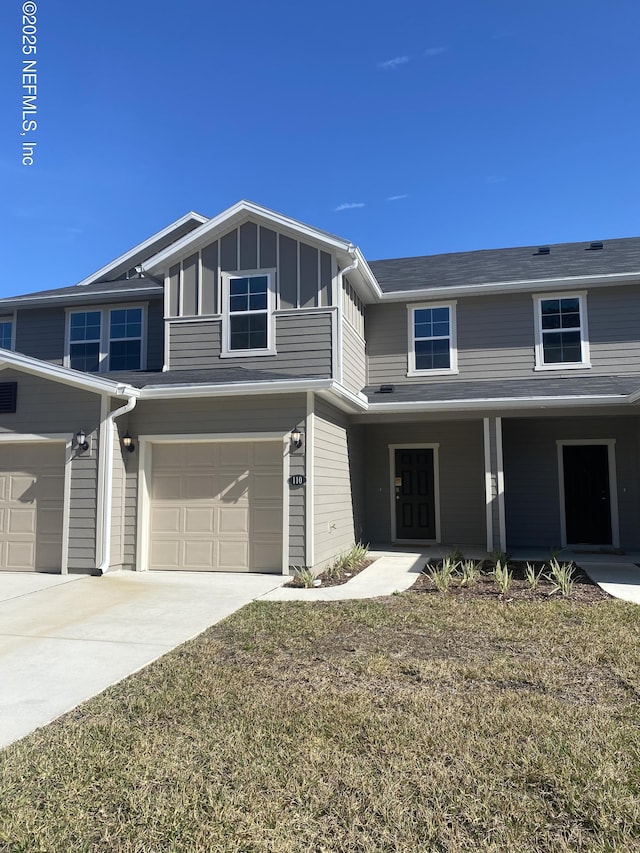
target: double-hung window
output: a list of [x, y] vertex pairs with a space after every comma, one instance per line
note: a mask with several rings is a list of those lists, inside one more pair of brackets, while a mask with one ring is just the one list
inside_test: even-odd
[[536, 370], [579, 368], [590, 367], [586, 309], [586, 293], [570, 293], [547, 296], [535, 296], [536, 324]]
[[69, 367], [86, 372], [96, 372], [134, 370], [144, 369], [144, 310], [141, 305], [81, 311], [70, 311], [68, 319], [68, 343], [66, 363]]
[[455, 302], [445, 304], [431, 305], [409, 305], [409, 348], [408, 375], [434, 375], [454, 373], [458, 372], [455, 319]]
[[272, 281], [273, 273], [269, 271], [259, 271], [249, 273], [225, 274], [223, 279], [224, 285], [225, 308], [222, 356], [266, 355], [275, 353], [273, 338], [273, 294]]
[[9, 350], [13, 348], [13, 318], [6, 316], [4, 317], [0, 317], [0, 348]]

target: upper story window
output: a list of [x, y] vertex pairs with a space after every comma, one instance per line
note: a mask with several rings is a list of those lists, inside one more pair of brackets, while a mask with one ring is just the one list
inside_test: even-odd
[[273, 324], [273, 311], [274, 301], [272, 281], [274, 272], [257, 271], [250, 273], [223, 275], [224, 296], [223, 337], [221, 355], [225, 357], [238, 356], [275, 354]]
[[14, 329], [13, 319], [9, 317], [0, 317], [0, 348], [9, 350], [13, 348], [13, 327]]
[[586, 309], [586, 293], [571, 293], [548, 296], [534, 296], [536, 315], [536, 370], [578, 368], [590, 367]]
[[145, 312], [142, 306], [121, 307], [81, 311], [70, 311], [68, 317], [68, 343], [65, 359], [65, 365], [77, 370], [88, 372], [98, 372], [128, 370], [139, 370], [144, 368], [144, 330]]
[[455, 302], [445, 304], [409, 306], [409, 364], [408, 375], [433, 375], [457, 373], [457, 357], [455, 307]]

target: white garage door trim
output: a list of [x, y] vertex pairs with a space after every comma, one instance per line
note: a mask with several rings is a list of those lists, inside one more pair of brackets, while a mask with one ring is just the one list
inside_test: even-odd
[[65, 447], [63, 500], [63, 521], [61, 567], [61, 574], [68, 574], [69, 527], [70, 513], [71, 481], [71, 471], [73, 435], [64, 433], [42, 434], [14, 434], [0, 433], [0, 443], [17, 443], [22, 444], [34, 442], [45, 442], [64, 443]]
[[149, 571], [150, 511], [150, 491], [152, 472], [152, 457], [151, 448], [153, 444], [165, 443], [180, 444], [196, 442], [205, 443], [276, 441], [282, 442], [283, 465], [282, 470], [282, 503], [283, 519], [282, 542], [282, 574], [287, 576], [289, 563], [289, 491], [288, 484], [290, 465], [289, 459], [290, 447], [290, 433], [257, 433], [173, 435], [138, 435], [139, 456], [137, 518], [136, 537], [137, 541], [136, 554], [136, 567], [138, 571]]

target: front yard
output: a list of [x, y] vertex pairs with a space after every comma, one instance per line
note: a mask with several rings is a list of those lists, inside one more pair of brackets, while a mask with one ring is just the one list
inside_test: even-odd
[[255, 603], [55, 723], [0, 753], [0, 849], [4, 851], [92, 851], [229, 851], [233, 853], [367, 851], [640, 851], [640, 609], [613, 599], [582, 603], [568, 600], [504, 601], [429, 593], [425, 590], [359, 603]]

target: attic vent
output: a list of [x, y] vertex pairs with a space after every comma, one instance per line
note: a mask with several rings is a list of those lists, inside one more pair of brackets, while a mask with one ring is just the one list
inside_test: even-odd
[[595, 242], [591, 242], [587, 250], [602, 250], [603, 248], [603, 242], [601, 241], [593, 241]]
[[6, 383], [0, 383], [0, 413], [16, 413], [17, 386], [17, 382], [8, 382]]
[[394, 392], [394, 386], [389, 384], [390, 385], [380, 385], [379, 389], [379, 393], [385, 394], [389, 394]]
[[543, 247], [539, 247], [536, 253], [534, 254], [541, 255], [549, 255], [550, 253], [550, 248], [545, 246]]

